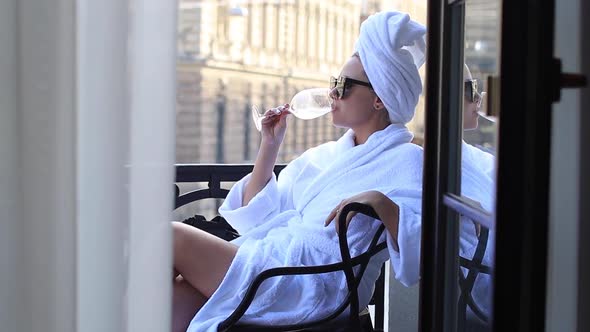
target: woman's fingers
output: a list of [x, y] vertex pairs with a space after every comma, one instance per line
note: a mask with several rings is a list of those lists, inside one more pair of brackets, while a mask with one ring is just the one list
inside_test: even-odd
[[[336, 221], [335, 226], [336, 232], [338, 232], [339, 228], [339, 222], [341, 211], [341, 209], [349, 203], [350, 203], [348, 200], [344, 200], [334, 208], [327, 217], [325, 221], [324, 226], [328, 226], [334, 219]], [[346, 226], [347, 228], [352, 219], [358, 212], [354, 211], [350, 211], [346, 217]]]
[[338, 210], [334, 210], [330, 212], [330, 213], [327, 217], [324, 224], [325, 227], [329, 225], [334, 218], [336, 217], [337, 211]]
[[[395, 204], [380, 192], [376, 191], [368, 191], [353, 196], [348, 198], [344, 200], [335, 208], [331, 212], [328, 216], [325, 221], [325, 226], [327, 226], [333, 221], [331, 220], [336, 220], [335, 228], [338, 233], [339, 226], [338, 221], [340, 217], [341, 209], [347, 204], [352, 202], [356, 202], [369, 205], [370, 206], [377, 210], [379, 205], [384, 205], [378, 202], [387, 202]], [[355, 211], [350, 211], [346, 217], [346, 227], [348, 227], [353, 218], [359, 213]], [[385, 201], [380, 198], [385, 197]]]
[[279, 122], [282, 127], [284, 127], [288, 124], [286, 123], [287, 115], [291, 113], [287, 110], [283, 110], [280, 115]]
[[268, 109], [264, 114], [265, 117], [272, 117], [278, 115], [280, 115], [281, 111], [281, 107], [275, 107], [277, 108]]
[[264, 114], [264, 117], [267, 118], [271, 118], [276, 117], [285, 113], [286, 112], [290, 113], [289, 110], [289, 104], [287, 104], [267, 110]]
[[275, 112], [276, 109], [271, 109], [267, 111], [266, 111], [264, 115], [264, 117], [262, 121], [264, 123], [269, 123], [276, 122], [281, 113], [282, 112], [278, 111]]
[[267, 129], [273, 131], [277, 128], [283, 129], [287, 127], [286, 119], [287, 115], [291, 113], [289, 110], [289, 103], [282, 106], [267, 110], [264, 114], [264, 116], [261, 121], [262, 126]]
[[341, 207], [345, 206], [346, 205], [345, 201], [341, 201], [341, 203], [336, 206], [330, 213], [326, 218], [324, 226], [328, 226], [332, 221], [332, 220], [336, 219], [336, 221], [339, 217]]

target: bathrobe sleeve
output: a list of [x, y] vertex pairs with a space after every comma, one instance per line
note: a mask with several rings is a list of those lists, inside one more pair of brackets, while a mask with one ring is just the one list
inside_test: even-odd
[[243, 196], [244, 191], [252, 175], [249, 174], [236, 183], [231, 189], [228, 195], [219, 209], [219, 213], [241, 234], [244, 234], [250, 230], [270, 220], [277, 215], [282, 212], [293, 208], [292, 188], [294, 182], [306, 158], [302, 156], [293, 161], [281, 172], [278, 181], [274, 173], [266, 185], [259, 193], [254, 196], [246, 206], [242, 206]]
[[219, 213], [241, 234], [242, 234], [270, 219], [279, 212], [280, 207], [277, 198], [279, 194], [277, 185], [277, 181], [274, 174], [264, 188], [260, 192], [254, 196], [246, 206], [242, 206], [243, 192], [251, 177], [251, 173], [233, 185], [228, 195], [219, 209]]
[[387, 237], [387, 245], [394, 274], [396, 279], [406, 286], [410, 286], [419, 282], [420, 264], [421, 219], [421, 214], [416, 212], [406, 204], [398, 202], [399, 210], [399, 216], [398, 237], [397, 242], [393, 239], [389, 232], [385, 232]]

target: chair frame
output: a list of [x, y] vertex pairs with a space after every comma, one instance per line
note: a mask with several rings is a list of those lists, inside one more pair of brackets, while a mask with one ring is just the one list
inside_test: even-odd
[[[350, 256], [346, 235], [346, 217], [350, 212], [354, 211], [379, 219], [376, 213], [370, 206], [358, 203], [351, 203], [342, 208], [339, 220], [339, 243], [342, 261], [337, 263], [325, 265], [304, 267], [284, 267], [269, 269], [262, 272], [255, 278], [249, 287], [244, 298], [231, 315], [219, 325], [218, 331], [297, 331], [318, 328], [333, 331], [336, 326], [357, 331], [362, 328], [359, 315], [351, 313], [359, 313], [358, 287], [370, 259], [377, 253], [386, 248], [386, 242], [377, 243], [385, 229], [382, 224], [374, 235], [370, 245], [366, 252], [354, 258]], [[325, 273], [343, 271], [345, 275], [348, 289], [347, 296], [334, 312], [327, 316], [313, 321], [297, 324], [277, 326], [265, 326], [238, 324], [239, 320], [243, 315], [254, 298], [259, 286], [267, 279], [282, 275], [299, 275]], [[176, 183], [189, 183], [207, 182], [209, 187], [181, 194], [177, 184], [176, 189], [175, 209], [198, 200], [208, 198], [215, 198], [224, 199], [230, 190], [221, 188], [221, 182], [233, 182], [237, 181], [252, 171], [253, 165], [249, 164], [178, 164], [176, 168]], [[372, 302], [376, 304], [375, 313], [375, 327], [372, 331], [383, 331], [383, 293], [384, 283], [382, 266], [382, 273], [376, 283], [375, 293]], [[349, 306], [350, 308], [347, 321], [336, 320]], [[277, 175], [286, 165], [276, 165], [274, 170]], [[360, 265], [359, 273], [355, 276], [353, 268]]]

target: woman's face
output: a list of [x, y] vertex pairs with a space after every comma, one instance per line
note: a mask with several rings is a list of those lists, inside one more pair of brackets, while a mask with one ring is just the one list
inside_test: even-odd
[[[369, 122], [372, 118], [379, 114], [373, 108], [374, 103], [377, 96], [369, 87], [357, 84], [346, 84], [344, 94], [339, 98], [335, 88], [330, 94], [333, 98], [332, 113], [333, 122], [336, 127], [353, 128], [360, 127]], [[343, 66], [340, 73], [340, 77], [345, 77], [364, 82], [369, 82], [359, 58], [353, 55]]]
[[[472, 130], [477, 128], [478, 124], [479, 114], [478, 115], [479, 108], [478, 104], [482, 96], [478, 93], [477, 89], [477, 85], [472, 83], [473, 79], [472, 75], [467, 65], [465, 63], [463, 68], [464, 84], [464, 97], [463, 112], [464, 110], [463, 119], [463, 130]], [[473, 96], [471, 95], [473, 92]]]
[[470, 130], [478, 128], [478, 122], [479, 114], [477, 113], [479, 109], [477, 104], [477, 100], [469, 101], [470, 98], [464, 97], [464, 101], [463, 108], [464, 112], [463, 117], [463, 130]]

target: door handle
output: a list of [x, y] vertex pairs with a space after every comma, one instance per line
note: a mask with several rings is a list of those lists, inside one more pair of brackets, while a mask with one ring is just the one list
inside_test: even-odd
[[577, 88], [586, 87], [587, 85], [587, 79], [585, 75], [569, 73], [561, 73], [561, 78], [560, 82], [561, 88]]
[[566, 73], [562, 72], [562, 64], [560, 59], [553, 58], [553, 63], [553, 76], [552, 74], [554, 84], [553, 85], [553, 102], [556, 102], [560, 100], [561, 89], [568, 88], [581, 88], [587, 86], [587, 79], [585, 75], [574, 73]]

